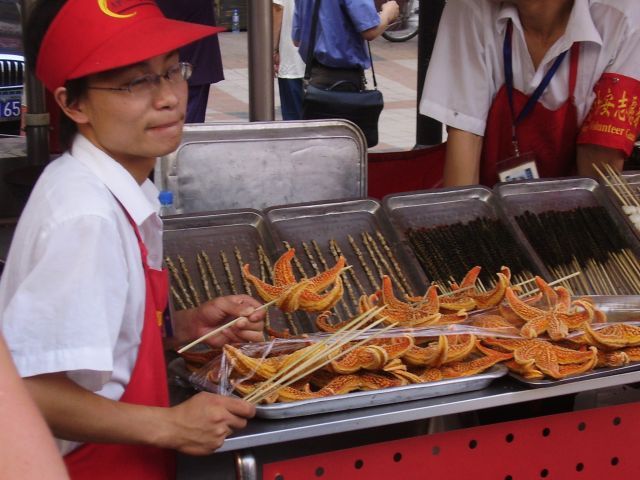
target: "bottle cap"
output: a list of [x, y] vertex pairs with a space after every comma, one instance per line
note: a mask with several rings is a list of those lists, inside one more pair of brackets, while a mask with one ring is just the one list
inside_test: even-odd
[[172, 205], [173, 203], [173, 192], [168, 190], [164, 190], [159, 193], [159, 198], [158, 196], [161, 205]]

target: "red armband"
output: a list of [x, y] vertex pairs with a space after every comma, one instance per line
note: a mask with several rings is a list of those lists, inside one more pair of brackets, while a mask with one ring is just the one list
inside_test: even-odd
[[578, 135], [577, 144], [592, 144], [621, 150], [628, 156], [631, 152], [640, 131], [639, 127], [640, 119], [640, 81], [630, 77], [612, 73], [605, 73], [595, 85], [594, 90], [596, 97]]

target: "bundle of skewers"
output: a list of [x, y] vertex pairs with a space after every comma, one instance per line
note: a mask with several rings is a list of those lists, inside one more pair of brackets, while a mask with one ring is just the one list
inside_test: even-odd
[[640, 265], [635, 255], [604, 207], [582, 207], [564, 211], [547, 211], [536, 214], [529, 211], [515, 218], [535, 250], [553, 276], [561, 277], [570, 272], [578, 271], [582, 274], [570, 280], [570, 285], [575, 294], [623, 295], [640, 293]]
[[405, 235], [428, 278], [437, 283], [443, 291], [447, 290], [452, 278], [460, 278], [475, 265], [483, 266], [483, 272], [478, 280], [480, 289], [492, 289], [495, 281], [490, 272], [497, 272], [502, 265], [509, 265], [514, 279], [519, 282], [525, 282], [533, 278], [531, 265], [504, 224], [500, 220], [482, 217], [465, 223], [459, 222], [431, 227], [409, 228]]
[[596, 164], [594, 167], [602, 179], [612, 192], [619, 203], [623, 211], [627, 216], [637, 232], [640, 232], [640, 196], [637, 185], [633, 185], [623, 176], [607, 163], [602, 171]]
[[[165, 257], [165, 262], [170, 274], [170, 291], [173, 302], [173, 308], [177, 311], [198, 306], [202, 303], [220, 296], [241, 294], [254, 295], [254, 290], [251, 285], [242, 274], [242, 269], [247, 260], [260, 275], [260, 279], [266, 282], [272, 281], [273, 269], [272, 264], [262, 245], [257, 244], [252, 251], [247, 250], [243, 251], [237, 246], [227, 250], [220, 249], [214, 252], [208, 252], [204, 249], [197, 252], [194, 258], [186, 258], [180, 254]], [[267, 313], [265, 329], [268, 333], [272, 328], [276, 330], [288, 329], [295, 334], [299, 334], [304, 330], [299, 319], [294, 319], [291, 314], [286, 312], [282, 314]]]
[[[473, 267], [459, 284], [452, 285], [453, 295], [439, 294], [437, 285], [431, 285], [422, 297], [396, 298], [389, 276], [383, 276], [381, 291], [360, 298], [359, 312], [354, 318], [331, 327], [328, 334], [286, 339], [277, 338], [270, 343], [241, 346], [226, 346], [220, 362], [214, 367], [210, 365], [199, 374], [208, 381], [214, 381], [225, 391], [234, 391], [252, 403], [305, 400], [360, 390], [368, 390], [443, 380], [477, 374], [501, 362], [526, 379], [552, 378], [559, 379], [583, 373], [598, 367], [617, 367], [640, 359], [640, 327], [623, 323], [607, 324], [606, 317], [589, 298], [573, 298], [565, 286], [554, 287], [538, 277], [534, 279], [537, 295], [523, 295], [518, 285], [512, 285], [509, 268], [504, 267], [497, 275], [496, 287], [491, 292], [481, 292], [475, 286], [481, 268]], [[293, 274], [294, 250], [289, 250], [274, 263], [274, 284], [268, 284], [251, 274], [249, 264], [242, 267], [246, 277], [266, 303], [290, 311], [301, 308], [314, 311], [336, 304], [344, 291], [340, 275], [345, 272], [344, 258], [340, 256], [335, 265], [313, 277], [297, 280]]]

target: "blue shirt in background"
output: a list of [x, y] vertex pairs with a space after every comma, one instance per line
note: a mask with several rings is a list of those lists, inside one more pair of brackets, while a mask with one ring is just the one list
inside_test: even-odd
[[[315, 49], [315, 59], [325, 66], [337, 68], [361, 68], [366, 69], [370, 67], [370, 61], [365, 39], [361, 36], [361, 32], [378, 26], [380, 22], [373, 0], [322, 0], [319, 10]], [[295, 0], [295, 8], [292, 35], [293, 42], [299, 42], [299, 53], [306, 62], [308, 54], [313, 8], [315, 0]]]

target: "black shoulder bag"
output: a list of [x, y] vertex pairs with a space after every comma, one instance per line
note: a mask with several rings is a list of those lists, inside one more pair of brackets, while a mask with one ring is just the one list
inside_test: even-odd
[[359, 90], [359, 86], [354, 86], [354, 91], [335, 90], [336, 88], [344, 85], [345, 81], [339, 81], [329, 87], [323, 88], [313, 86], [309, 82], [314, 56], [319, 9], [321, 0], [317, 0], [314, 6], [310, 36], [310, 42], [305, 74], [306, 86], [303, 101], [303, 119], [346, 119], [357, 125], [364, 134], [368, 147], [372, 147], [378, 144], [378, 120], [384, 105], [382, 93], [377, 88], [377, 83], [375, 75], [369, 42], [367, 42], [371, 64], [374, 88], [373, 90]]

